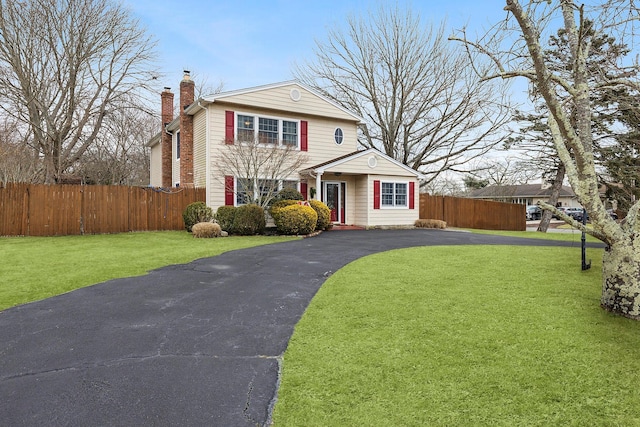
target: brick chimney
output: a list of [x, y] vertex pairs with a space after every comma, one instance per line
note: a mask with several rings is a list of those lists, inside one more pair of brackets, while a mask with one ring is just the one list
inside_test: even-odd
[[162, 179], [162, 187], [169, 189], [172, 185], [172, 136], [165, 131], [165, 126], [173, 120], [173, 108], [174, 94], [171, 92], [169, 87], [165, 87], [163, 92], [161, 94], [161, 147], [162, 159], [161, 163]]
[[194, 89], [195, 85], [190, 76], [190, 72], [185, 69], [183, 79], [180, 84], [180, 141], [181, 145], [180, 152], [180, 185], [184, 187], [193, 187], [193, 116], [185, 114], [185, 109], [194, 102]]

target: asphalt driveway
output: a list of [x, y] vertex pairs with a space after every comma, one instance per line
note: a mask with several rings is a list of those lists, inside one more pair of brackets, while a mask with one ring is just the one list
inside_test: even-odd
[[276, 399], [280, 361], [294, 327], [312, 298], [327, 277], [351, 261], [370, 254], [397, 248], [430, 245], [467, 245], [471, 244], [549, 246], [580, 246], [575, 243], [513, 238], [438, 230], [330, 231], [312, 238], [230, 252], [214, 257], [155, 270], [145, 276], [113, 280], [49, 299], [13, 308], [0, 312], [0, 426], [261, 426], [269, 423], [271, 409]]

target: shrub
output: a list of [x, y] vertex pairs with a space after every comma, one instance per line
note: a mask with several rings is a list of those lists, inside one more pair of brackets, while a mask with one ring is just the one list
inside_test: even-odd
[[294, 200], [285, 199], [283, 200], [278, 200], [273, 203], [270, 207], [269, 209], [269, 213], [274, 220], [274, 223], [278, 223], [276, 218], [278, 215], [281, 209], [287, 206], [296, 205], [298, 204], [298, 201]]
[[188, 232], [191, 232], [194, 225], [201, 222], [210, 222], [213, 218], [213, 212], [211, 208], [207, 206], [205, 202], [194, 202], [188, 205], [185, 209], [183, 213], [183, 219], [185, 227]]
[[232, 229], [233, 233], [241, 235], [254, 235], [263, 233], [266, 227], [265, 213], [262, 207], [252, 204], [243, 205], [236, 208]]
[[308, 234], [314, 231], [317, 223], [317, 214], [313, 207], [295, 204], [283, 207], [278, 209], [274, 218], [274, 221], [278, 230], [281, 234], [294, 235], [303, 234]]
[[331, 223], [331, 211], [325, 203], [315, 200], [310, 200], [309, 202], [311, 206], [316, 212], [318, 217], [315, 230], [328, 230]]
[[297, 200], [301, 201], [305, 199], [300, 192], [295, 189], [291, 188], [283, 188], [274, 196], [273, 202], [281, 200]]
[[445, 229], [447, 226], [445, 221], [432, 219], [419, 219], [415, 221], [414, 226], [418, 228], [428, 228]]
[[234, 220], [236, 213], [236, 206], [220, 206], [216, 212], [215, 218], [218, 223], [222, 229], [228, 232], [232, 231]]
[[220, 225], [216, 223], [208, 222], [200, 222], [193, 225], [192, 230], [193, 236], [196, 238], [207, 238], [220, 237], [222, 233]]

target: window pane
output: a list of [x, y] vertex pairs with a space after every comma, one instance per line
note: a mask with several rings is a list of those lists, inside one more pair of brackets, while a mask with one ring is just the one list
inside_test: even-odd
[[298, 142], [297, 131], [297, 122], [283, 121], [283, 143], [289, 145], [296, 146]]
[[383, 206], [393, 206], [394, 202], [394, 184], [390, 183], [382, 182], [381, 185], [381, 202]]
[[278, 120], [276, 119], [259, 118], [259, 141], [262, 143], [277, 144], [278, 140]]
[[341, 145], [343, 141], [343, 132], [341, 128], [336, 128], [335, 132], [334, 133], [334, 139], [336, 143], [336, 144]]
[[285, 181], [282, 181], [282, 187], [283, 189], [286, 188], [297, 190], [297, 187], [298, 181], [287, 180], [283, 180]]
[[236, 205], [243, 205], [249, 203], [253, 198], [253, 191], [251, 181], [243, 178], [239, 178], [236, 182]]
[[406, 206], [407, 204], [407, 184], [403, 183], [397, 183], [395, 188], [396, 192], [395, 203], [396, 206]]
[[237, 122], [238, 120], [237, 129], [237, 136], [238, 140], [243, 141], [253, 141], [255, 136], [254, 125], [254, 117], [242, 115], [238, 115]]

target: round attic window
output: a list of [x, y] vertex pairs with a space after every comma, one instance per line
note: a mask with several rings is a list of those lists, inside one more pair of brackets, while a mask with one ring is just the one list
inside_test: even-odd
[[343, 141], [344, 136], [343, 131], [341, 128], [336, 128], [335, 132], [334, 133], [334, 138], [335, 142], [337, 145], [341, 145]]
[[374, 156], [370, 156], [368, 159], [368, 166], [371, 168], [375, 168], [377, 165], [377, 158]]
[[294, 88], [295, 89], [291, 89], [290, 94], [291, 99], [296, 102], [300, 100], [301, 98], [301, 93], [298, 89]]

